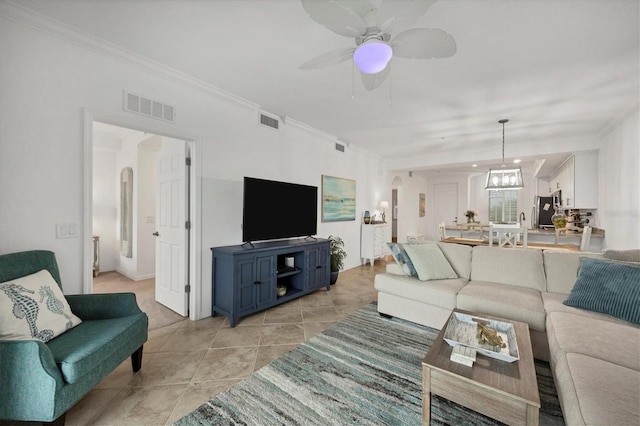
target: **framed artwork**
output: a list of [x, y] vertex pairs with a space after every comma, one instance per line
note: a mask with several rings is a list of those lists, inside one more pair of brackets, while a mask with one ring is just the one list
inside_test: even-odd
[[322, 222], [355, 221], [356, 215], [356, 181], [332, 176], [322, 175]]
[[426, 201], [425, 194], [423, 193], [419, 193], [419, 217], [424, 217], [426, 213]]

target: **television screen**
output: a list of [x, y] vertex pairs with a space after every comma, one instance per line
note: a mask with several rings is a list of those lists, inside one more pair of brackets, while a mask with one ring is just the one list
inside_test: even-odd
[[248, 177], [244, 177], [243, 214], [242, 238], [244, 242], [306, 236], [311, 236], [317, 234], [317, 187]]

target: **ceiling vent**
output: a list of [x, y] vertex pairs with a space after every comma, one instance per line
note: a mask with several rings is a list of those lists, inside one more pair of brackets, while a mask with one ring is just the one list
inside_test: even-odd
[[175, 109], [174, 107], [152, 99], [143, 97], [129, 92], [123, 91], [123, 109], [126, 111], [135, 113], [173, 123], [175, 120]]
[[345, 147], [344, 145], [339, 143], [335, 143], [335, 150], [341, 152], [345, 153]]
[[272, 128], [277, 129], [279, 128], [279, 121], [276, 119], [268, 116], [264, 114], [260, 114], [260, 122], [261, 124]]

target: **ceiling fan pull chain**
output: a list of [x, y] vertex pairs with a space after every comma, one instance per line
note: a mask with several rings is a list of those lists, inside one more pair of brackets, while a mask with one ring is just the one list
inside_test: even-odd
[[352, 61], [352, 95], [351, 100], [354, 101], [355, 99], [355, 62]]

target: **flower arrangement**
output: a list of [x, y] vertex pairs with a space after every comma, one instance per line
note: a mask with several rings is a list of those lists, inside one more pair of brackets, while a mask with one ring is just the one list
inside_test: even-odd
[[465, 215], [467, 218], [467, 223], [471, 223], [475, 222], [475, 216], [480, 214], [479, 213], [478, 211], [467, 210], [465, 214]]

